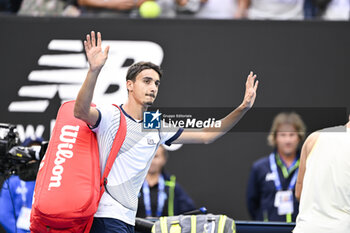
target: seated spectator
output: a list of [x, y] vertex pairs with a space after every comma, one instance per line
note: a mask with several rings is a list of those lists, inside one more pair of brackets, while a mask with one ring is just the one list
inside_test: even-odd
[[235, 9], [235, 0], [209, 0], [202, 3], [202, 7], [200, 9], [194, 16], [198, 18], [203, 18], [222, 19], [231, 19], [234, 17]]
[[63, 16], [76, 17], [80, 15], [80, 11], [77, 7], [75, 0], [22, 0], [22, 3], [18, 12], [18, 15], [29, 16]]
[[91, 14], [101, 16], [122, 16], [129, 17], [130, 12], [140, 4], [141, 4], [141, 1], [129, 0], [107, 0], [109, 1], [103, 0], [77, 0], [77, 2], [80, 7], [82, 11], [82, 14]]
[[22, 0], [0, 0], [0, 12], [9, 13], [16, 13], [18, 11], [21, 4]]
[[176, 2], [177, 11], [180, 13], [188, 13], [193, 14], [198, 13], [201, 8], [203, 4], [207, 2], [207, 0], [175, 0]]
[[322, 19], [327, 20], [349, 20], [350, 18], [350, 1], [348, 0], [332, 0], [327, 6], [323, 14], [322, 15]]
[[152, 218], [150, 217], [171, 216], [178, 215], [195, 209], [193, 201], [184, 191], [178, 183], [176, 183], [176, 179], [174, 175], [170, 176], [164, 172], [164, 167], [166, 163], [168, 155], [166, 149], [162, 146], [160, 146], [157, 151], [151, 165], [145, 181], [139, 195], [139, 201], [137, 213], [137, 217], [146, 218], [144, 217]]
[[308, 2], [309, 7], [309, 11], [311, 11], [311, 17], [308, 18], [313, 18], [327, 20], [349, 20], [350, 18], [350, 2], [347, 0], [305, 0], [310, 2]]
[[[36, 175], [39, 167], [39, 161], [33, 161], [27, 168], [23, 170], [17, 175], [12, 175], [9, 179], [5, 180], [0, 191], [0, 223], [7, 233], [25, 233], [29, 232], [31, 205], [32, 207], [32, 201], [35, 184]], [[31, 146], [40, 145], [42, 141], [41, 137], [34, 140], [29, 139], [24, 140], [23, 146]]]
[[261, 158], [253, 164], [250, 175], [247, 190], [247, 204], [249, 212], [253, 220], [264, 221], [284, 221], [288, 222], [295, 221], [298, 211], [298, 201], [293, 197], [294, 193], [296, 180], [298, 173], [300, 153], [298, 147], [303, 140], [305, 135], [305, 126], [299, 115], [295, 113], [280, 113], [274, 119], [268, 139], [269, 144], [274, 147], [274, 151], [269, 156]]
[[[140, 17], [139, 12], [138, 13], [139, 8], [144, 2], [149, 1], [154, 1], [152, 0], [107, 0], [109, 1], [103, 0], [77, 0], [80, 7], [82, 11], [82, 14], [89, 15], [94, 15], [106, 17]], [[159, 17], [176, 17], [176, 9], [175, 0], [154, 0], [159, 6], [161, 10]]]
[[265, 20], [263, 19], [280, 20], [300, 20], [304, 18], [304, 0], [293, 0], [289, 1], [279, 0], [272, 1], [268, 0], [237, 0], [237, 6], [235, 14], [235, 18], [240, 19], [244, 18], [253, 19], [258, 19]]

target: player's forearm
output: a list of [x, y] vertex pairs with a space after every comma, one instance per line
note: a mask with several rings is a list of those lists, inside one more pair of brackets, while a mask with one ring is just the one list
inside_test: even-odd
[[204, 143], [211, 143], [218, 139], [220, 137], [225, 134], [234, 127], [249, 109], [250, 108], [246, 107], [242, 104], [234, 110], [224, 118], [220, 120], [222, 122], [221, 123], [220, 127], [211, 127], [203, 129], [204, 137]]
[[78, 0], [78, 4], [81, 6], [91, 7], [100, 8], [111, 8], [111, 4], [110, 1], [98, 0]]
[[249, 8], [251, 1], [249, 0], [239, 0], [237, 1], [238, 5], [237, 3], [237, 8], [241, 10], [247, 10]]
[[92, 100], [95, 87], [100, 70], [93, 71], [89, 70], [86, 78], [82, 86], [81, 87], [76, 100], [74, 110], [74, 115], [75, 117], [83, 120], [87, 122], [89, 114], [90, 110], [90, 107]]
[[235, 18], [245, 18], [247, 15], [247, 11], [250, 5], [250, 0], [238, 0], [237, 3], [237, 8], [235, 14]]
[[302, 188], [302, 183], [296, 183], [295, 192], [295, 196], [298, 201], [300, 201], [301, 194]]
[[104, 8], [114, 10], [126, 10], [122, 6], [120, 2], [121, 1], [115, 0], [78, 0], [79, 5], [82, 6], [98, 8]]

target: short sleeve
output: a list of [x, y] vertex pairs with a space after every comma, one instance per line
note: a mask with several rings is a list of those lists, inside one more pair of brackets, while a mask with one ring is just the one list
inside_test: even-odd
[[161, 138], [161, 144], [166, 144], [164, 145], [170, 146], [182, 133], [184, 129], [182, 128], [176, 128], [176, 129], [169, 131], [162, 131], [160, 132]]
[[[102, 105], [95, 108], [97, 109], [99, 113], [99, 117], [95, 125], [93, 126], [89, 126], [92, 131], [98, 134], [103, 134], [117, 118], [118, 120], [120, 116], [120, 110], [116, 107], [112, 105]], [[116, 124], [119, 125], [119, 122]]]
[[94, 126], [88, 125], [89, 128], [93, 130], [99, 126], [100, 125], [101, 117], [101, 111], [100, 110], [96, 108], [96, 109], [98, 112], [99, 113], [98, 118], [95, 125]]

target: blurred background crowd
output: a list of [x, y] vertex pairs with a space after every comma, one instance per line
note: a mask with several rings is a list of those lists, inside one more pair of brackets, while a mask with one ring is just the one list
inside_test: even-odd
[[153, 1], [147, 0], [0, 0], [0, 11], [4, 14], [15, 14], [27, 16], [63, 16], [72, 17], [87, 16], [116, 17], [137, 18], [141, 17], [154, 18], [158, 17], [165, 18], [200, 18], [223, 19], [240, 19], [263, 20], [301, 20], [305, 19], [328, 20], [349, 20], [350, 4], [350, 0], [157, 0]]

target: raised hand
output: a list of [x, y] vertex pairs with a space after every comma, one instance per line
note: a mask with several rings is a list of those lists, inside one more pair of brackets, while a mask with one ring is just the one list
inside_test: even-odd
[[86, 37], [86, 40], [84, 41], [84, 45], [86, 53], [87, 58], [90, 66], [90, 70], [94, 72], [98, 71], [99, 72], [101, 70], [107, 59], [109, 50], [109, 46], [106, 47], [104, 51], [102, 51], [101, 44], [102, 41], [100, 32], [97, 33], [97, 42], [96, 39], [95, 33], [96, 32], [92, 31], [90, 36], [89, 33]]
[[259, 81], [257, 80], [256, 79], [256, 75], [251, 72], [250, 73], [247, 78], [246, 84], [246, 88], [244, 98], [242, 104], [244, 108], [248, 108], [248, 109], [252, 107], [255, 101], [256, 95], [256, 93], [258, 86]]

